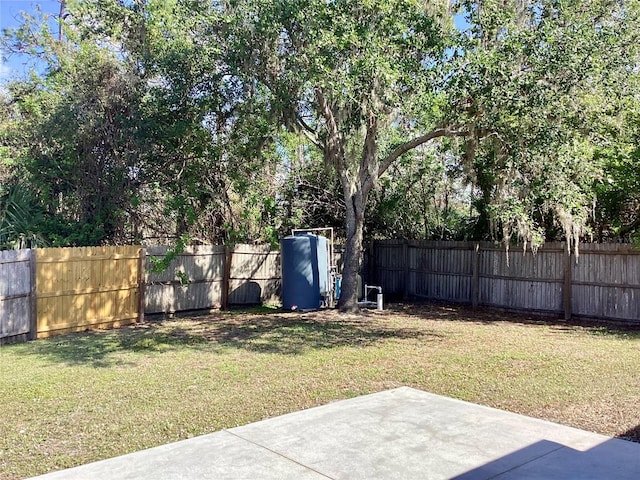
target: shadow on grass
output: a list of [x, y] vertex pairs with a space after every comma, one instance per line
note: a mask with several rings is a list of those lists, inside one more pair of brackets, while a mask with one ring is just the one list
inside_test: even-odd
[[520, 311], [508, 311], [486, 307], [481, 307], [474, 310], [471, 306], [462, 304], [452, 304], [441, 302], [418, 302], [414, 303], [395, 304], [394, 308], [397, 312], [427, 319], [448, 321], [469, 322], [487, 324], [507, 323], [529, 325], [545, 325], [561, 331], [572, 331], [578, 329], [594, 335], [613, 336], [624, 338], [640, 339], [640, 323], [624, 323], [593, 319], [575, 318], [567, 321], [557, 316], [535, 312], [531, 313]]
[[100, 330], [75, 333], [53, 337], [28, 343], [20, 352], [26, 355], [37, 355], [43, 357], [52, 362], [59, 362], [71, 365], [91, 365], [95, 367], [109, 367], [117, 365], [135, 365], [135, 357], [120, 355], [124, 353], [158, 353], [195, 346], [206, 341], [187, 335], [181, 328], [161, 329], [161, 323], [152, 323], [120, 328], [115, 330]]
[[631, 441], [640, 443], [640, 425], [637, 425], [637, 426], [615, 436], [618, 438]]
[[313, 312], [305, 314], [285, 313], [271, 310], [256, 312], [228, 312], [200, 317], [149, 321], [145, 323], [108, 331], [90, 331], [35, 341], [25, 345], [20, 351], [26, 355], [38, 355], [52, 362], [58, 362], [70, 365], [91, 365], [97, 368], [136, 363], [136, 354], [151, 355], [180, 350], [222, 351], [226, 349], [240, 349], [260, 353], [288, 355], [299, 355], [312, 350], [333, 349], [343, 347], [361, 348], [392, 339], [418, 339], [425, 342], [441, 340], [442, 334], [422, 328], [408, 328], [388, 326], [375, 321], [374, 314], [363, 313], [358, 315], [340, 316], [334, 312]]

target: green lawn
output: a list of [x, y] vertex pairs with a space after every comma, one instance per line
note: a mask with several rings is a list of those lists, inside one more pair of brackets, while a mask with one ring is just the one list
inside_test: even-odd
[[9, 479], [35, 475], [223, 429], [349, 397], [370, 393], [403, 385], [542, 418], [609, 435], [640, 439], [640, 332], [551, 322], [489, 311], [474, 312], [464, 307], [442, 306], [395, 307], [383, 312], [366, 312], [357, 316], [341, 316], [332, 311], [297, 314], [265, 309], [249, 312], [223, 312], [209, 316], [158, 321], [116, 330], [81, 333], [0, 347], [0, 478]]

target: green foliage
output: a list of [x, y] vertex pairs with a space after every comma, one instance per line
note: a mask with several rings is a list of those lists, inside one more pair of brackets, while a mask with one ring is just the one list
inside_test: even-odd
[[[47, 29], [49, 24], [43, 20], [40, 30], [28, 37], [25, 26], [17, 32], [5, 34], [5, 42], [13, 40], [14, 44], [50, 52], [46, 57], [48, 70], [43, 77], [34, 76], [28, 80], [8, 85], [9, 99], [16, 120], [10, 131], [21, 131], [20, 137], [11, 139], [16, 146], [11, 153], [11, 160], [21, 168], [13, 174], [31, 189], [34, 208], [43, 211], [40, 234], [52, 245], [92, 245], [100, 243], [130, 241], [122, 230], [135, 192], [139, 145], [136, 133], [139, 115], [137, 109], [140, 102], [140, 81], [125, 69], [120, 59], [106, 48], [88, 41], [68, 42], [58, 41]], [[76, 36], [80, 32], [67, 32]]]
[[33, 248], [37, 246], [46, 246], [46, 242], [40, 233], [43, 219], [43, 212], [39, 210], [29, 190], [23, 185], [3, 185], [0, 189], [0, 249], [25, 248]]
[[603, 174], [594, 184], [593, 188], [597, 201], [595, 202], [592, 223], [594, 234], [599, 241], [613, 240], [618, 241], [633, 241], [637, 243], [640, 236], [640, 124], [636, 115], [633, 111], [627, 111], [625, 117], [625, 123], [628, 127], [624, 136], [608, 146], [599, 148], [595, 152], [594, 157], [602, 166]]
[[378, 238], [394, 238], [456, 240], [470, 237], [469, 224], [474, 218], [474, 213], [470, 206], [469, 190], [463, 187], [455, 159], [442, 148], [435, 148], [416, 150], [412, 155], [407, 155], [390, 168], [389, 174], [381, 179], [379, 187], [372, 192], [372, 200], [367, 217], [367, 235]]
[[345, 207], [339, 179], [334, 169], [328, 168], [324, 163], [321, 152], [302, 137], [292, 133], [283, 132], [279, 135], [278, 140], [280, 153], [283, 159], [281, 175], [284, 180], [280, 193], [280, 203], [282, 222], [281, 234], [289, 234], [292, 229], [299, 228], [333, 227], [340, 232], [344, 226]]
[[17, 185], [3, 190], [3, 244], [28, 236], [56, 246], [138, 242], [146, 238], [195, 243], [269, 242], [276, 246], [278, 237], [295, 227], [344, 226], [346, 239], [361, 239], [362, 235], [425, 238], [520, 238], [534, 244], [562, 237], [574, 243], [591, 231], [600, 239], [633, 237], [640, 226], [638, 190], [638, 58], [640, 9], [637, 0], [576, 2], [483, 0], [459, 0], [451, 3], [452, 10], [466, 19], [465, 31], [454, 31], [448, 3], [399, 0], [233, 0], [225, 3], [200, 0], [69, 0], [59, 39], [43, 15], [26, 16], [20, 28], [5, 33], [2, 42], [5, 52], [26, 52], [46, 63], [45, 73], [10, 84], [0, 106], [0, 176], [3, 185]]
[[480, 214], [480, 230], [500, 229], [506, 241], [514, 234], [537, 245], [553, 232], [552, 218], [561, 227], [567, 240], [575, 245], [585, 232], [594, 197], [593, 181], [602, 176], [602, 165], [594, 156], [595, 149], [613, 143], [603, 135], [614, 111], [628, 101], [629, 92], [622, 88], [637, 61], [638, 5], [636, 1], [612, 3], [605, 0], [594, 0], [587, 2], [530, 2], [473, 1], [457, 2], [472, 27], [461, 35], [460, 46], [454, 55], [450, 85], [464, 110], [461, 118], [469, 125], [470, 135], [463, 146], [463, 163], [469, 179], [478, 189], [476, 204]]
[[[29, 173], [38, 204], [47, 211], [42, 233], [55, 245], [80, 245], [139, 241], [145, 237], [175, 238], [187, 234], [196, 242], [274, 240], [276, 227], [273, 191], [264, 195], [261, 189], [269, 181], [255, 182], [264, 173], [261, 147], [267, 143], [269, 126], [261, 115], [263, 99], [244, 90], [221, 69], [220, 14], [206, 2], [153, 0], [146, 2], [124, 2], [113, 0], [68, 1], [64, 41], [59, 41], [48, 31], [45, 19], [27, 18], [23, 27], [6, 35], [3, 41], [15, 51], [45, 50], [48, 69], [44, 76], [10, 85], [11, 100], [18, 112], [15, 130], [29, 133], [15, 140], [16, 148], [5, 154], [8, 161], [20, 164]], [[264, 221], [254, 227], [257, 217]], [[260, 121], [265, 132], [259, 135]]]

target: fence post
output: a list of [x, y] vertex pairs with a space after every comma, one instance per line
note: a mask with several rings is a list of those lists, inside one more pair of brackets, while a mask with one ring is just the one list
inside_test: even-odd
[[221, 297], [221, 309], [227, 309], [229, 305], [229, 297], [231, 269], [232, 255], [232, 249], [225, 245], [224, 249], [223, 268], [223, 275]]
[[38, 326], [37, 319], [37, 287], [36, 283], [37, 279], [36, 262], [36, 253], [35, 249], [29, 249], [29, 256], [30, 278], [30, 320], [28, 340], [35, 340], [37, 337], [37, 330]]
[[145, 273], [146, 265], [146, 248], [141, 248], [139, 252], [138, 269], [138, 290], [139, 294], [138, 303], [138, 323], [144, 323], [145, 313], [146, 277]]
[[564, 278], [563, 295], [564, 317], [565, 320], [570, 320], [572, 315], [571, 302], [572, 304], [572, 270], [571, 261], [572, 257], [569, 245], [567, 245], [567, 249], [564, 256]]
[[472, 308], [477, 310], [479, 301], [479, 269], [480, 251], [480, 247], [479, 243], [476, 243], [474, 249], [473, 257], [472, 274]]

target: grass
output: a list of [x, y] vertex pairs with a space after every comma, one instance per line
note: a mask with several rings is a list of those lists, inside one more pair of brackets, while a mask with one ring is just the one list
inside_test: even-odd
[[572, 325], [490, 311], [474, 312], [461, 306], [433, 305], [392, 308], [382, 313], [368, 312], [343, 317], [334, 312], [283, 313], [273, 309], [223, 312], [208, 316], [154, 321], [118, 330], [89, 332], [0, 347], [0, 478], [11, 479], [36, 475], [235, 426], [341, 399], [404, 385], [622, 438], [640, 440], [640, 332], [592, 325]]

